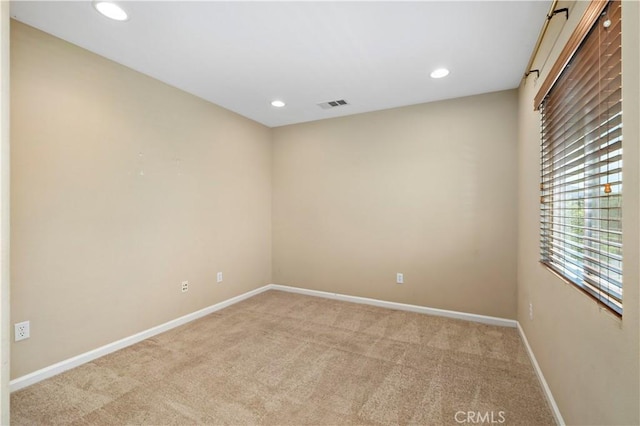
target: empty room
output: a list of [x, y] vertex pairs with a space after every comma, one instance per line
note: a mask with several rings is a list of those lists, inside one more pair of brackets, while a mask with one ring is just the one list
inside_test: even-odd
[[0, 1], [0, 318], [0, 424], [197, 425], [640, 425], [640, 2], [630, 0], [592, 1], [19, 1]]

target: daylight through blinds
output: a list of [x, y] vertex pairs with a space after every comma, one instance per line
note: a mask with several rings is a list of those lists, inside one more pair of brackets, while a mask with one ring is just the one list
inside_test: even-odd
[[622, 117], [621, 6], [619, 1], [611, 1], [605, 8], [540, 105], [542, 119], [541, 180], [541, 261], [617, 313], [622, 314], [623, 279], [622, 212]]

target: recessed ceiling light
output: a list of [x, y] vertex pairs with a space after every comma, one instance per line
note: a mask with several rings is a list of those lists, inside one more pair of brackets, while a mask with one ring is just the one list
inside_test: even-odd
[[280, 100], [275, 100], [271, 102], [271, 104], [272, 106], [280, 108], [280, 107], [284, 107], [286, 105], [285, 102], [284, 102]]
[[94, 4], [95, 9], [103, 15], [111, 19], [119, 21], [127, 21], [128, 17], [127, 13], [118, 5], [114, 3], [106, 1], [95, 1]]
[[440, 68], [431, 72], [430, 76], [435, 79], [440, 78], [442, 78], [448, 75], [449, 74], [449, 70], [445, 68]]

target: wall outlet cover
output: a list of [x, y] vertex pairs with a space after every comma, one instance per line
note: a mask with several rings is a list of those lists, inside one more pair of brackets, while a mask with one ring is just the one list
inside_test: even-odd
[[15, 334], [15, 342], [16, 342], [27, 339], [30, 337], [30, 324], [29, 320], [24, 322], [14, 324]]

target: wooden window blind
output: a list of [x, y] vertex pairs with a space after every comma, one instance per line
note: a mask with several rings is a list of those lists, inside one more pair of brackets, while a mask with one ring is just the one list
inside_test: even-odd
[[623, 284], [622, 207], [622, 112], [621, 5], [618, 1], [605, 2], [580, 43], [539, 104], [542, 120], [541, 135], [541, 262], [616, 313], [622, 315]]

